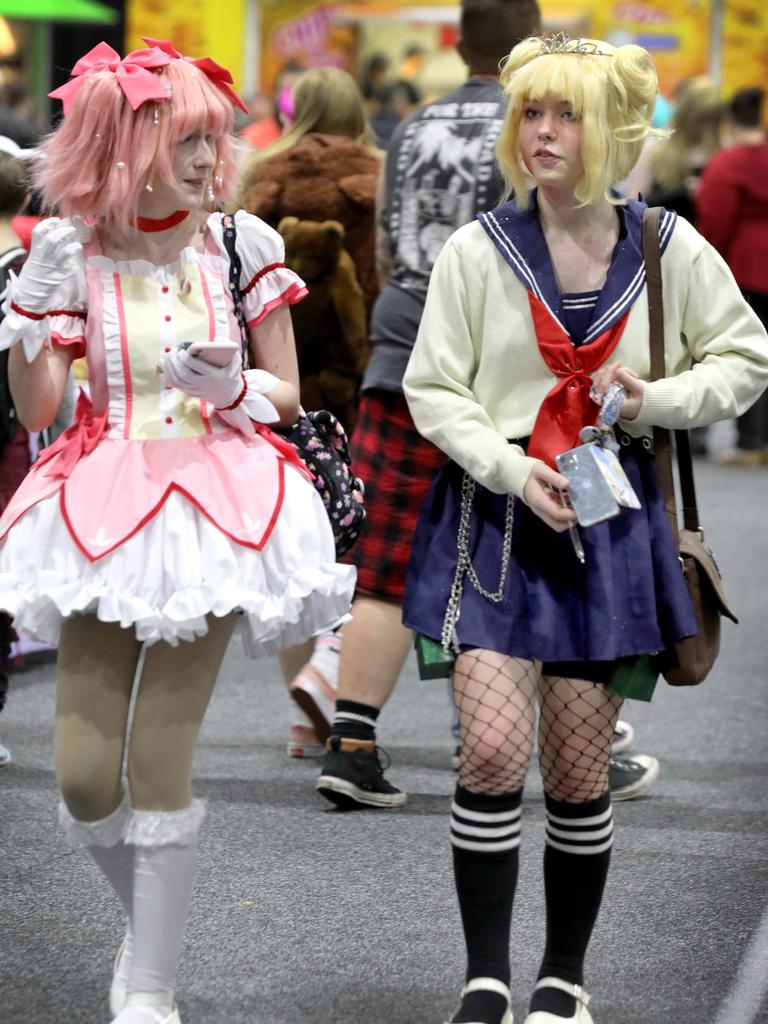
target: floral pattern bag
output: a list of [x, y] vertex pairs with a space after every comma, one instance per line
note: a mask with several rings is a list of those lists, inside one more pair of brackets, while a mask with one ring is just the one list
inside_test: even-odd
[[[362, 531], [366, 518], [364, 502], [364, 483], [352, 473], [348, 439], [342, 425], [333, 414], [326, 410], [306, 413], [302, 412], [297, 422], [291, 426], [277, 431], [296, 447], [299, 456], [312, 474], [314, 485], [322, 500], [330, 520], [338, 558], [346, 553], [353, 545]], [[236, 249], [236, 231], [234, 217], [226, 214], [223, 218], [223, 238], [230, 262], [230, 289], [243, 343], [243, 366], [248, 363], [248, 331], [242, 307], [242, 298], [240, 290], [241, 264]]]

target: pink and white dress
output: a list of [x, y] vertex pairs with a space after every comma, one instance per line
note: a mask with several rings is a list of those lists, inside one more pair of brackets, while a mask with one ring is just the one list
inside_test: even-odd
[[[0, 519], [0, 606], [14, 616], [17, 627], [55, 644], [62, 619], [77, 613], [95, 613], [99, 619], [134, 627], [140, 641], [177, 643], [206, 633], [206, 613], [222, 616], [239, 609], [247, 648], [254, 656], [298, 643], [346, 617], [355, 583], [354, 568], [336, 564], [333, 535], [321, 500], [290, 446], [266, 428], [248, 438], [226, 425], [206, 403], [165, 386], [157, 363], [180, 342], [239, 336], [228, 285], [229, 266], [219, 216], [208, 219], [204, 251], [186, 247], [176, 262], [159, 267], [143, 260], [115, 261], [101, 254], [95, 231], [84, 245], [84, 260], [59, 291], [49, 315], [36, 321], [9, 310], [1, 332], [22, 335], [27, 348], [41, 334], [46, 343], [69, 345], [88, 360], [90, 399], [81, 393], [75, 425], [42, 453]], [[256, 217], [240, 212], [236, 218], [245, 312], [250, 327], [259, 324], [278, 304], [296, 302], [307, 293], [300, 279], [284, 266], [282, 238]]]

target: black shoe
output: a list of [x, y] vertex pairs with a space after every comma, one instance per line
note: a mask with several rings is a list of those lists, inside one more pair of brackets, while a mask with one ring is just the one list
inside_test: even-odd
[[611, 758], [609, 764], [609, 785], [612, 801], [619, 801], [632, 799], [643, 793], [655, 780], [659, 773], [659, 763], [657, 759], [649, 755], [638, 755], [627, 759]]
[[402, 806], [406, 801], [407, 795], [390, 784], [384, 777], [384, 772], [389, 766], [389, 759], [383, 766], [379, 755], [384, 752], [375, 746], [374, 742], [348, 738], [331, 737], [328, 741], [323, 770], [316, 784], [318, 791], [341, 809], [349, 810], [361, 807], [390, 808]]

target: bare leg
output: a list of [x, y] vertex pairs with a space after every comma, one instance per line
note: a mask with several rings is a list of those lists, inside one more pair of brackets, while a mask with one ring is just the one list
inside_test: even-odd
[[400, 605], [361, 595], [354, 602], [352, 608], [352, 621], [345, 625], [341, 653], [338, 699], [355, 701], [381, 709], [391, 694], [398, 679], [412, 644], [412, 633], [402, 625]]
[[339, 672], [339, 683], [335, 715], [323, 768], [315, 787], [328, 799], [345, 810], [360, 806], [386, 808], [398, 807], [405, 803], [407, 796], [384, 779], [385, 764], [380, 760], [375, 737], [376, 721], [379, 711], [389, 697], [398, 679], [412, 642], [412, 633], [401, 624], [401, 606], [368, 597], [358, 597], [353, 604], [351, 622], [344, 626]]

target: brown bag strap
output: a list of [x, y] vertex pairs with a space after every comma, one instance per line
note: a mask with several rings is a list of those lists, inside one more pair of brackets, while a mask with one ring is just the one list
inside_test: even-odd
[[[663, 300], [659, 230], [661, 207], [645, 209], [643, 220], [643, 244], [649, 313], [650, 343], [650, 379], [655, 380], [665, 377]], [[666, 428], [654, 427], [657, 475], [665, 503], [665, 509], [675, 540], [679, 543], [678, 513], [672, 459], [672, 433]], [[683, 521], [686, 529], [694, 531], [699, 530], [699, 523], [692, 461], [688, 431], [677, 429], [674, 433], [683, 506]]]

